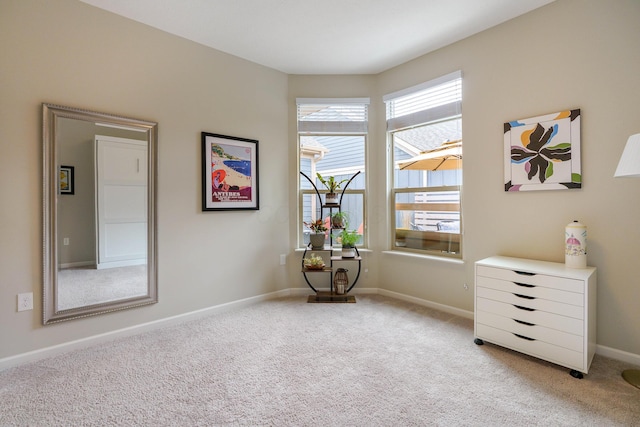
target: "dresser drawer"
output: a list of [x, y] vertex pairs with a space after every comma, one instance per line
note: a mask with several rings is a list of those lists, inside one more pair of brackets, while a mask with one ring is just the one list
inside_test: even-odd
[[492, 343], [496, 344], [552, 362], [584, 372], [586, 372], [586, 368], [584, 365], [584, 353], [581, 351], [575, 351], [538, 340], [530, 340], [519, 337], [509, 332], [483, 324], [476, 324], [476, 335], [480, 338]]
[[584, 281], [563, 277], [559, 277], [550, 275], [499, 268], [478, 265], [476, 271], [478, 276], [488, 277], [498, 279], [525, 284], [533, 285], [561, 290], [577, 293], [584, 293]]
[[532, 310], [548, 312], [583, 320], [584, 315], [584, 311], [583, 307], [527, 296], [520, 294], [516, 294], [478, 286], [476, 289], [476, 298], [480, 297], [493, 300], [507, 303], [515, 306], [522, 307]]
[[584, 341], [582, 336], [569, 333], [546, 327], [512, 319], [494, 313], [479, 311], [477, 314], [477, 322], [481, 324], [489, 326], [526, 337], [551, 344], [581, 353], [584, 349]]
[[475, 333], [477, 338], [564, 366], [583, 373], [587, 373], [595, 352], [596, 344], [595, 316], [596, 282], [596, 268], [572, 269], [561, 263], [500, 256], [493, 256], [475, 262]]
[[478, 276], [476, 285], [483, 287], [516, 294], [528, 296], [541, 299], [555, 301], [582, 307], [584, 306], [584, 293], [571, 292], [535, 285], [509, 281], [483, 276]]
[[476, 314], [482, 311], [493, 313], [509, 318], [533, 324], [538, 325], [584, 337], [584, 329], [585, 325], [583, 320], [547, 312], [535, 310], [532, 311], [520, 309], [511, 304], [484, 298], [476, 297]]

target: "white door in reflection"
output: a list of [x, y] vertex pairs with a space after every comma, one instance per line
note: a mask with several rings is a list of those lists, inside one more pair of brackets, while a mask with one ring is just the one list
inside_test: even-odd
[[97, 269], [146, 264], [147, 247], [147, 142], [114, 137], [96, 136], [95, 143], [96, 181]]

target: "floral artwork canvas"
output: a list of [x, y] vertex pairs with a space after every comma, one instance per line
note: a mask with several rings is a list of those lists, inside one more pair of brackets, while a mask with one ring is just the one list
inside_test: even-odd
[[581, 188], [582, 182], [580, 159], [580, 109], [572, 109], [527, 119], [516, 120], [504, 123], [505, 183], [505, 191], [521, 191], [571, 189]]

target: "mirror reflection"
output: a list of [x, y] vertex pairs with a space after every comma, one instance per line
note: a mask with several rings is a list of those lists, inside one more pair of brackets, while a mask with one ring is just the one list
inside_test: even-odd
[[154, 203], [156, 123], [105, 114], [44, 104], [45, 247], [44, 324], [157, 302], [155, 276], [155, 210]]

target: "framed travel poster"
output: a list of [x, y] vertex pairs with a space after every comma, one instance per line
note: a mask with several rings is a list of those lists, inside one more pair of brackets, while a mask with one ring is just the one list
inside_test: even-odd
[[258, 174], [258, 141], [255, 140], [202, 132], [202, 211], [229, 210], [259, 210]]

